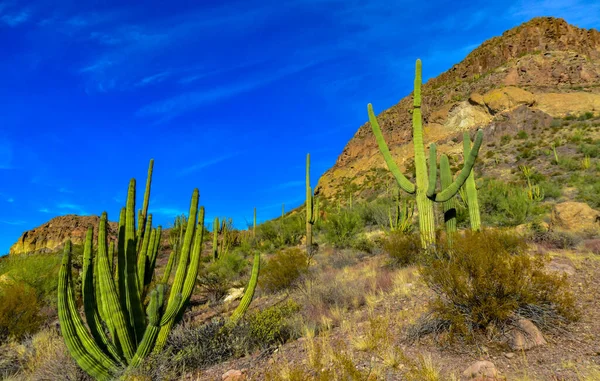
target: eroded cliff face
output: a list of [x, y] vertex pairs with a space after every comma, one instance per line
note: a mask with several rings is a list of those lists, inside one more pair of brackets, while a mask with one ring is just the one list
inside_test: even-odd
[[[425, 144], [436, 142], [441, 153], [462, 155], [462, 132], [482, 128], [486, 139], [493, 138], [501, 133], [514, 132], [531, 126], [548, 127], [554, 118], [600, 111], [600, 31], [577, 28], [560, 19], [546, 17], [534, 19], [485, 42], [452, 68], [422, 86]], [[349, 193], [367, 196], [379, 190], [373, 188], [377, 177], [391, 181], [371, 130], [370, 123], [361, 126], [339, 156], [335, 165], [320, 178], [315, 193], [328, 198], [344, 197]], [[413, 161], [411, 113], [412, 96], [407, 96], [396, 105], [378, 115], [379, 122], [389, 147], [399, 165], [403, 169]], [[365, 104], [365, 120], [367, 115]]]
[[[89, 226], [93, 226], [94, 232], [94, 237], [97, 237], [100, 218], [97, 216], [87, 216], [67, 215], [54, 218], [42, 225], [31, 230], [24, 232], [18, 240], [10, 249], [9, 255], [17, 255], [27, 253], [38, 253], [55, 252], [63, 247], [64, 243], [67, 239], [71, 239], [72, 243], [77, 245], [84, 243], [86, 234]], [[118, 233], [118, 223], [114, 222], [109, 222], [108, 227], [108, 240], [116, 240]]]

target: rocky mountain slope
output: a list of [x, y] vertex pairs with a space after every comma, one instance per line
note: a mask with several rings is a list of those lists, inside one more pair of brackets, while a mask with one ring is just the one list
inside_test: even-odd
[[[452, 68], [422, 86], [425, 143], [437, 142], [439, 152], [462, 156], [462, 132], [484, 128], [484, 144], [496, 141], [503, 135], [532, 127], [549, 128], [554, 118], [600, 111], [600, 31], [576, 28], [562, 19], [546, 17], [534, 19], [485, 42]], [[362, 125], [339, 156], [336, 164], [320, 178], [316, 193], [326, 198], [336, 198], [359, 194], [367, 198], [381, 192], [386, 182], [393, 183], [378, 148], [369, 123]], [[394, 106], [377, 116], [387, 142], [400, 167], [410, 166], [413, 157], [411, 116], [412, 96], [408, 95]], [[367, 115], [365, 104], [365, 120]]]
[[[90, 225], [94, 227], [94, 236], [98, 235], [99, 216], [88, 216], [67, 215], [54, 218], [42, 225], [31, 230], [24, 232], [18, 240], [10, 249], [9, 254], [16, 255], [26, 253], [37, 253], [54, 252], [62, 248], [65, 241], [70, 238], [73, 244], [78, 245], [84, 242], [87, 230]], [[118, 223], [114, 222], [109, 222], [108, 227], [108, 236], [109, 240], [116, 240], [118, 233]]]

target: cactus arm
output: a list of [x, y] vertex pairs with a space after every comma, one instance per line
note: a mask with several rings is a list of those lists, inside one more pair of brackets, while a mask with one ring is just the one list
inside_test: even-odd
[[151, 159], [149, 165], [146, 184], [144, 195], [143, 204], [138, 220], [137, 244], [138, 246], [137, 250], [140, 250], [143, 238], [146, 232], [149, 228], [146, 227], [148, 212], [149, 196], [150, 198], [152, 175], [153, 171], [154, 159]]
[[409, 194], [414, 194], [416, 190], [415, 185], [410, 182], [402, 173], [393, 159], [384, 138], [370, 102], [368, 105], [368, 111], [370, 123], [380, 150], [389, 169], [396, 179], [400, 187]]
[[103, 213], [100, 220], [98, 240], [98, 269], [100, 293], [105, 311], [105, 315], [111, 317], [107, 322], [110, 332], [115, 340], [119, 345], [124, 356], [128, 361], [133, 357], [135, 352], [131, 329], [129, 326], [129, 320], [126, 314], [117, 294], [117, 289], [109, 267], [108, 258], [106, 248], [107, 236], [106, 232], [107, 218], [107, 214]]
[[[469, 174], [464, 186], [467, 196], [467, 204], [469, 212], [470, 221], [471, 229], [474, 231], [479, 231], [481, 223], [480, 220], [480, 215], [476, 184], [475, 183], [474, 174], [474, 170], [472, 169]], [[470, 137], [468, 132], [465, 132], [463, 136], [463, 153], [464, 157], [470, 156], [471, 146], [471, 142]]]
[[253, 225], [253, 237], [257, 236], [256, 235], [256, 226], [257, 222], [256, 215], [256, 207], [254, 208]]
[[119, 297], [122, 308], [128, 320], [129, 320], [129, 311], [127, 308], [126, 264], [125, 243], [125, 230], [126, 208], [122, 208], [120, 212], [119, 223], [119, 229], [117, 245], [116, 270], [116, 277]]
[[152, 215], [149, 215], [146, 222], [146, 230], [142, 238], [143, 242], [142, 243], [141, 250], [138, 254], [137, 260], [138, 282], [138, 288], [143, 295], [143, 291], [145, 283], [146, 267], [149, 266], [149, 262], [147, 259], [147, 253], [149, 248], [150, 240], [154, 235], [154, 230], [152, 230]]
[[172, 269], [176, 254], [175, 255], [175, 250], [172, 250], [169, 257], [163, 276], [162, 281], [163, 284], [167, 284], [169, 279], [170, 275]]
[[482, 144], [483, 134], [482, 129], [477, 132], [476, 138], [474, 144], [467, 157], [464, 158], [465, 162], [461, 171], [457, 177], [451, 185], [445, 188], [439, 193], [435, 195], [434, 200], [436, 202], [442, 202], [446, 201], [455, 196], [459, 189], [466, 181], [470, 173], [474, 166], [481, 144]]
[[199, 268], [201, 253], [202, 255], [202, 247], [204, 235], [204, 223], [205, 211], [204, 207], [200, 207], [196, 231], [196, 235], [194, 241], [194, 245], [189, 265], [186, 272], [186, 275], [182, 291], [182, 305], [188, 304], [195, 286]]
[[141, 341], [146, 326], [145, 317], [140, 296], [137, 267], [137, 249], [135, 227], [135, 203], [136, 191], [135, 187], [136, 183], [135, 179], [131, 179], [130, 181], [127, 201], [125, 231], [126, 277], [126, 305], [130, 314], [129, 318], [134, 329], [133, 331], [136, 345]]
[[62, 334], [68, 349], [72, 356], [81, 368], [92, 377], [99, 380], [111, 380], [111, 376], [112, 366], [116, 368], [117, 364], [104, 354], [95, 344], [93, 340], [85, 328], [81, 319], [75, 308], [72, 278], [71, 277], [71, 241], [66, 241], [61, 266], [58, 279], [58, 300], [57, 304], [59, 321]]
[[[448, 240], [449, 245], [452, 245], [453, 237], [457, 230], [456, 216], [456, 212], [455, 199], [451, 197], [451, 199], [443, 203], [444, 218]], [[452, 182], [452, 176], [451, 172], [448, 158], [446, 155], [442, 155], [440, 161], [440, 177], [442, 189], [448, 187]]]
[[239, 304], [231, 316], [228, 323], [232, 325], [236, 325], [243, 316], [247, 310], [253, 298], [257, 283], [260, 269], [260, 254], [257, 250], [254, 255], [253, 266], [251, 276], [246, 290]]
[[[175, 306], [179, 306], [182, 302], [178, 299], [177, 295], [182, 293], [182, 289], [184, 285], [189, 255], [195, 230], [195, 224], [197, 219], [199, 194], [198, 189], [195, 189], [193, 193], [190, 208], [188, 221], [183, 244], [179, 257], [175, 278], [169, 294], [169, 298], [167, 306], [167, 310], [169, 310]], [[173, 319], [161, 327], [155, 346], [154, 353], [160, 351], [166, 342], [169, 333], [174, 322]]]
[[138, 367], [142, 360], [150, 354], [160, 331], [159, 322], [160, 321], [159, 310], [160, 306], [159, 301], [159, 296], [157, 290], [153, 290], [150, 294], [150, 302], [147, 308], [147, 314], [149, 323], [144, 333], [144, 335], [139, 345], [135, 354], [130, 363], [130, 367]]
[[429, 184], [427, 190], [427, 196], [428, 198], [432, 197], [435, 193], [435, 189], [437, 184], [437, 154], [436, 145], [432, 143], [429, 148], [430, 155], [429, 160]]
[[[148, 252], [150, 266], [146, 273], [145, 285], [149, 285], [152, 280], [154, 273], [157, 258], [161, 243], [162, 227], [160, 224], [154, 231], [155, 231], [153, 250]], [[152, 240], [152, 235], [151, 238]]]
[[218, 244], [219, 221], [220, 220], [216, 216], [213, 222], [213, 258], [215, 261], [219, 258]]

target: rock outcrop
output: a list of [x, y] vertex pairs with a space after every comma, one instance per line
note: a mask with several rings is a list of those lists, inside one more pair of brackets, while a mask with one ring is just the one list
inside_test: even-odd
[[[100, 218], [97, 216], [88, 216], [66, 215], [54, 218], [42, 225], [31, 230], [24, 232], [18, 240], [10, 249], [9, 254], [14, 255], [29, 253], [38, 253], [55, 252], [63, 247], [64, 243], [67, 239], [71, 239], [73, 244], [83, 244], [89, 226], [93, 226], [94, 230], [94, 236], [97, 237]], [[109, 222], [108, 227], [108, 236], [109, 240], [115, 240], [118, 234], [118, 223], [114, 222]]]

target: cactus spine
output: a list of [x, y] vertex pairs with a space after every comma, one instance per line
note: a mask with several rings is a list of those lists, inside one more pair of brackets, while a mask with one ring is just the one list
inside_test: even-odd
[[312, 227], [316, 221], [316, 217], [313, 192], [310, 183], [310, 154], [307, 154], [306, 161], [306, 249], [308, 254], [312, 253]]
[[438, 193], [435, 189], [437, 181], [437, 156], [435, 143], [430, 145], [430, 166], [428, 175], [423, 139], [423, 134], [421, 104], [421, 90], [422, 76], [421, 62], [418, 58], [416, 62], [413, 101], [412, 119], [413, 129], [413, 140], [415, 155], [416, 184], [411, 183], [402, 173], [393, 159], [383, 136], [371, 104], [367, 104], [370, 123], [379, 147], [389, 169], [402, 189], [408, 193], [416, 195], [416, 202], [419, 215], [419, 223], [422, 246], [427, 249], [435, 243], [435, 223], [433, 213], [433, 202], [444, 202], [455, 196], [459, 189], [465, 182], [475, 162], [482, 140], [482, 132], [479, 131], [469, 156], [465, 158], [465, 163], [459, 175], [455, 181]]
[[[195, 229], [199, 192], [194, 190], [185, 240], [177, 267], [177, 274], [169, 295], [169, 303], [164, 309], [162, 302], [167, 284], [159, 284], [150, 293], [146, 313], [142, 302], [145, 298], [147, 287], [152, 280], [160, 239], [160, 228], [152, 229], [150, 216], [146, 214], [151, 181], [147, 181], [145, 201], [137, 223], [144, 228], [144, 233], [136, 232], [135, 221], [135, 178], [130, 183], [126, 208], [121, 211], [119, 238], [116, 261], [117, 273], [113, 274], [112, 265], [107, 243], [107, 213], [102, 213], [98, 233], [97, 255], [94, 259], [92, 248], [93, 230], [88, 230], [84, 247], [84, 262], [82, 278], [84, 312], [87, 327], [77, 310], [75, 303], [73, 279], [71, 273], [71, 245], [69, 240], [65, 246], [58, 282], [58, 314], [63, 337], [71, 354], [81, 368], [94, 378], [100, 380], [113, 380], [125, 368], [136, 367], [155, 348], [161, 346], [176, 318], [182, 313], [191, 294], [197, 275], [202, 237], [204, 212], [201, 207], [198, 222], [199, 229]], [[195, 240], [191, 239], [195, 230], [196, 234]], [[172, 268], [173, 257], [169, 259]]]

